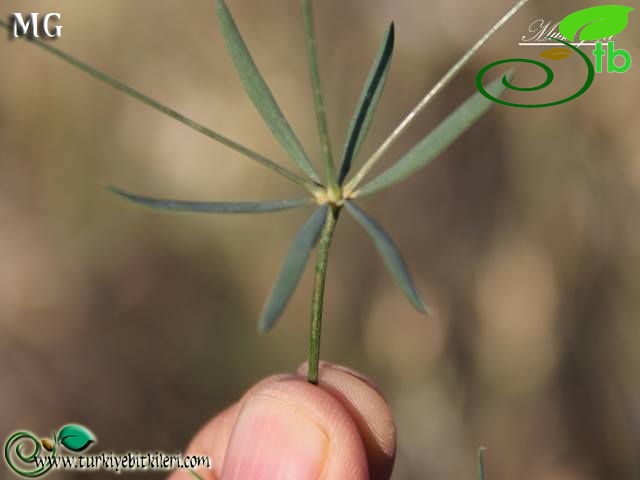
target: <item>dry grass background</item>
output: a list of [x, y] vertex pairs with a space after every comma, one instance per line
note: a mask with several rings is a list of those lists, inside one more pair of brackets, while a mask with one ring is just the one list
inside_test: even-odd
[[[638, 379], [640, 328], [640, 159], [638, 66], [625, 75], [599, 74], [592, 89], [576, 102], [536, 111], [497, 107], [423, 173], [363, 204], [394, 234], [436, 315], [425, 319], [415, 313], [392, 284], [367, 237], [347, 218], [339, 225], [330, 269], [322, 357], [363, 371], [380, 383], [395, 413], [399, 429], [399, 455], [394, 479], [473, 479], [476, 447], [488, 446], [487, 468], [492, 480], [620, 480], [640, 477], [640, 383]], [[103, 191], [105, 180], [141, 193], [197, 199], [261, 199], [295, 195], [292, 187], [249, 161], [70, 68], [30, 45], [0, 40], [0, 438], [22, 427], [44, 434], [69, 421], [85, 424], [97, 434], [101, 451], [181, 449], [198, 426], [260, 378], [276, 371], [291, 371], [305, 358], [311, 278], [307, 274], [281, 323], [269, 336], [256, 335], [256, 318], [290, 240], [306, 212], [289, 212], [253, 218], [160, 215], [133, 207]], [[0, 12], [61, 11], [65, 30], [57, 45], [197, 120], [272, 157], [287, 161], [245, 96], [222, 44], [212, 1], [94, 0], [3, 0]], [[391, 18], [397, 24], [397, 47], [390, 80], [365, 151], [370, 152], [447, 69], [510, 5], [511, 1], [327, 0], [316, 6], [321, 66], [335, 148], [339, 146], [378, 42]], [[262, 71], [309, 152], [319, 158], [297, 1], [228, 1]], [[556, 19], [597, 2], [532, 0], [414, 125], [385, 161], [388, 165], [474, 89], [474, 74], [488, 62], [515, 56], [534, 57], [538, 50], [518, 48], [516, 43], [534, 18]], [[543, 93], [547, 97], [575, 91], [584, 80], [583, 71], [567, 60], [556, 67], [558, 86]], [[634, 14], [618, 44], [639, 59], [640, 20]], [[522, 66], [520, 82], [536, 83], [540, 73]]]

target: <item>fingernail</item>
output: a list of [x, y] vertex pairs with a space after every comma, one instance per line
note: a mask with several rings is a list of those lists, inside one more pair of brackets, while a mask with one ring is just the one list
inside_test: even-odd
[[240, 414], [232, 433], [222, 474], [222, 480], [275, 480], [280, 479], [319, 480], [329, 451], [329, 443], [327, 435], [314, 421], [293, 405], [272, 396], [259, 394], [247, 401]]

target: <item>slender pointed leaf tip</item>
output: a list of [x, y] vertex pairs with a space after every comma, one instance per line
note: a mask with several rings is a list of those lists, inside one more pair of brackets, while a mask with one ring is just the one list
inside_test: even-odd
[[[268, 168], [304, 188], [315, 196], [317, 192], [317, 185], [297, 175], [258, 153], [230, 139], [211, 129], [200, 124], [120, 81], [55, 47], [51, 43], [36, 38], [22, 37], [27, 41], [53, 55], [68, 64], [119, 91], [183, 124], [201, 134], [206, 136]], [[0, 19], [0, 27], [10, 32], [12, 28]]]
[[203, 202], [163, 199], [149, 197], [131, 193], [114, 186], [107, 186], [106, 188], [113, 193], [127, 200], [139, 205], [156, 210], [176, 212], [193, 213], [228, 214], [249, 214], [270, 213], [295, 208], [313, 203], [312, 198], [307, 198], [288, 200], [278, 200], [258, 202]]
[[344, 203], [348, 211], [365, 230], [369, 235], [373, 241], [385, 264], [394, 281], [402, 291], [413, 306], [420, 312], [425, 314], [429, 314], [429, 310], [422, 300], [409, 273], [405, 263], [398, 249], [390, 237], [375, 220], [370, 217], [352, 202], [348, 201]]
[[370, 129], [379, 102], [386, 83], [394, 48], [395, 34], [395, 28], [392, 22], [380, 47], [376, 58], [366, 81], [350, 125], [339, 174], [339, 183], [342, 185], [351, 168], [354, 159], [357, 155]]
[[314, 182], [321, 183], [320, 179], [311, 164], [302, 146], [282, 112], [265, 81], [255, 64], [253, 59], [224, 0], [216, 0], [216, 10], [222, 34], [228, 51], [248, 95], [274, 136], [293, 160]]
[[303, 273], [312, 249], [315, 247], [324, 224], [329, 205], [324, 205], [315, 212], [300, 229], [289, 249], [282, 268], [279, 274], [272, 291], [264, 307], [259, 320], [259, 331], [265, 332], [271, 329], [286, 307]]

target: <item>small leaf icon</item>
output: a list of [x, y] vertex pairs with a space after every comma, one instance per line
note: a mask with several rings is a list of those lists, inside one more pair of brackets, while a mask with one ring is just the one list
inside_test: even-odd
[[[603, 5], [588, 8], [575, 12], [569, 15], [562, 20], [559, 25], [559, 29], [562, 34], [569, 42], [580, 41], [588, 41], [601, 40], [621, 33], [627, 27], [629, 14], [635, 8], [619, 5]], [[575, 38], [580, 31], [578, 39]]]
[[574, 54], [574, 51], [568, 48], [560, 47], [556, 47], [543, 51], [539, 56], [546, 59], [556, 61], [564, 60]]
[[81, 452], [87, 449], [91, 443], [94, 443], [96, 439], [88, 429], [79, 425], [66, 425], [58, 432], [58, 439], [59, 443], [72, 452]]

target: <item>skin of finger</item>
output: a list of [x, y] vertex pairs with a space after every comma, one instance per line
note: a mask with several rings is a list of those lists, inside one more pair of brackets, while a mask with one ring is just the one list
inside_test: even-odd
[[[341, 403], [356, 423], [366, 451], [369, 465], [371, 480], [388, 480], [394, 467], [396, 448], [396, 429], [389, 406], [379, 390], [370, 380], [356, 372], [345, 367], [330, 364], [322, 361], [319, 371], [319, 386], [328, 392]], [[302, 375], [306, 375], [307, 367], [306, 362], [297, 371]]]
[[[377, 387], [368, 379], [347, 368], [323, 362], [320, 367], [320, 387], [337, 399], [354, 421], [363, 442], [372, 479], [377, 480], [385, 480], [389, 478], [394, 462], [396, 442], [396, 431], [389, 408]], [[231, 431], [241, 407], [249, 398], [270, 384], [287, 380], [301, 381], [313, 389], [316, 388], [305, 383], [303, 378], [286, 375], [280, 375], [267, 378], [250, 389], [238, 403], [223, 412], [206, 425], [194, 439], [188, 450], [188, 454], [210, 455], [217, 468], [209, 472], [210, 477], [202, 476], [208, 480], [217, 478], [213, 474], [220, 474], [220, 467], [224, 460]], [[190, 476], [184, 472], [178, 472], [169, 480], [190, 480]], [[307, 366], [303, 364], [299, 369], [299, 373], [302, 377], [306, 375]]]
[[[269, 377], [259, 382], [246, 392], [240, 400], [217, 415], [200, 429], [187, 448], [185, 455], [209, 456], [213, 465], [210, 470], [200, 469], [197, 473], [206, 480], [218, 480], [222, 469], [230, 436], [240, 410], [244, 403], [259, 390], [270, 383], [297, 377], [289, 374], [281, 374]], [[189, 472], [185, 470], [176, 470], [167, 480], [194, 480]]]
[[[252, 389], [252, 395], [260, 395], [274, 398], [289, 405], [299, 414], [316, 424], [323, 432], [329, 440], [329, 446], [321, 476], [318, 480], [369, 480], [368, 463], [363, 443], [357, 426], [349, 413], [341, 403], [327, 391], [310, 384], [302, 377], [297, 376], [263, 384], [260, 388]], [[224, 480], [224, 467], [221, 479]], [[233, 442], [233, 432], [230, 441]]]
[[[194, 438], [187, 449], [186, 455], [191, 456], [207, 456], [211, 459], [212, 467], [210, 470], [202, 469], [198, 469], [197, 472], [204, 480], [217, 480], [220, 473], [229, 438], [240, 408], [240, 404], [236, 403], [219, 414], [205, 425]], [[194, 480], [188, 470], [176, 470], [169, 478], [169, 480]]]

